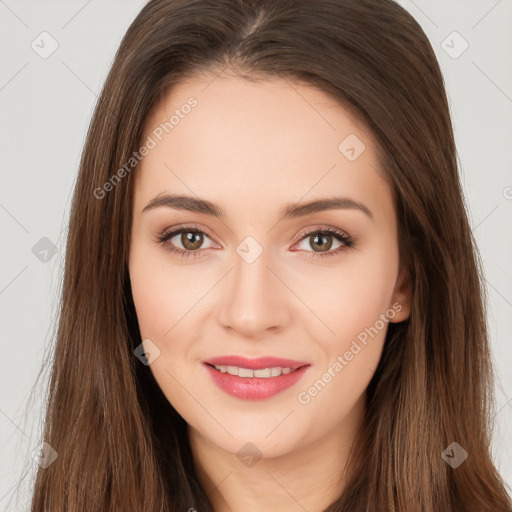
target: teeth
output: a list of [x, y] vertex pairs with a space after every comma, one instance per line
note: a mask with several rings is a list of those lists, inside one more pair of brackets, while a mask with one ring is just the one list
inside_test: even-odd
[[253, 370], [239, 367], [241, 368], [238, 368], [238, 376], [241, 377], [253, 377]]
[[267, 368], [263, 369], [259, 369], [253, 370], [254, 377], [263, 378], [269, 378], [271, 375], [271, 368]]
[[219, 365], [221, 366], [214, 365], [216, 369], [224, 373], [241, 377], [249, 377], [266, 378], [289, 374], [293, 371], [292, 368], [286, 368], [276, 367], [252, 370], [247, 368], [233, 366]]
[[237, 367], [231, 366], [227, 366], [227, 373], [231, 374], [232, 375], [238, 376], [239, 374], [239, 368]]

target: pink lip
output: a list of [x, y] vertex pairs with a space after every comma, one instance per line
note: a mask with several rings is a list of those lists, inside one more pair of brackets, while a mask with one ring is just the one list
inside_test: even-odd
[[[243, 399], [252, 400], [257, 400], [271, 397], [289, 388], [298, 382], [303, 376], [308, 369], [309, 364], [287, 359], [269, 357], [265, 357], [254, 359], [248, 359], [238, 356], [220, 356], [222, 357], [213, 358], [203, 362], [213, 382], [222, 390], [232, 396]], [[264, 378], [252, 377], [241, 377], [222, 372], [216, 369], [211, 365], [218, 365], [235, 366], [253, 369], [260, 369], [272, 367], [292, 368], [294, 370], [288, 374], [275, 377]]]
[[288, 359], [278, 358], [268, 356], [252, 359], [248, 359], [240, 356], [232, 355], [227, 356], [221, 356], [208, 359], [202, 362], [219, 366], [224, 365], [241, 367], [251, 369], [261, 369], [275, 367], [298, 369], [302, 366], [308, 365], [308, 363]]

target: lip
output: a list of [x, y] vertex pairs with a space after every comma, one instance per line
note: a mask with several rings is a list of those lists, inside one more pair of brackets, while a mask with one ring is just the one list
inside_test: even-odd
[[299, 361], [268, 356], [250, 359], [241, 356], [231, 355], [226, 356], [221, 356], [208, 359], [202, 362], [219, 366], [224, 365], [241, 367], [251, 369], [262, 369], [272, 367], [291, 368], [295, 370], [303, 366], [308, 365], [308, 363]]
[[[269, 398], [297, 384], [308, 370], [310, 364], [288, 359], [269, 357], [263, 357], [255, 359], [249, 359], [238, 356], [221, 356], [203, 361], [204, 366], [213, 382], [222, 390], [233, 397], [248, 400], [259, 400]], [[216, 370], [212, 365], [237, 366], [252, 369], [260, 369], [272, 367], [288, 367], [294, 369], [289, 374], [266, 378], [250, 377], [241, 377]]]

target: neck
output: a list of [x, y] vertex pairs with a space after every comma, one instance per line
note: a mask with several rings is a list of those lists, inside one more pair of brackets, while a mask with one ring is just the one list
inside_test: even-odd
[[364, 414], [364, 402], [360, 401], [343, 424], [323, 437], [308, 444], [302, 444], [292, 451], [276, 457], [253, 460], [246, 465], [242, 463], [237, 454], [225, 451], [189, 425], [188, 429], [191, 448], [198, 477], [212, 505], [215, 512], [233, 512], [237, 511], [254, 512], [273, 509], [282, 512], [305, 510], [310, 512], [323, 511], [343, 493], [345, 482], [345, 468], [349, 452], [356, 434], [361, 427]]

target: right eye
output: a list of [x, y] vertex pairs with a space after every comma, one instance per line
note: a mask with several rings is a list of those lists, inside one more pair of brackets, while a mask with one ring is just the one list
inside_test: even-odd
[[204, 249], [200, 249], [206, 239], [211, 240], [209, 236], [203, 231], [194, 226], [185, 227], [167, 230], [158, 236], [157, 242], [165, 247], [165, 249], [172, 253], [176, 254], [182, 257], [199, 257], [204, 250], [213, 247], [211, 246]]

